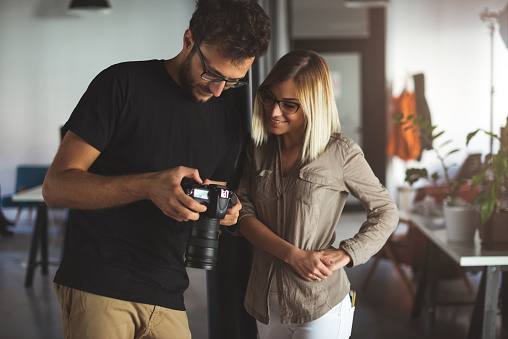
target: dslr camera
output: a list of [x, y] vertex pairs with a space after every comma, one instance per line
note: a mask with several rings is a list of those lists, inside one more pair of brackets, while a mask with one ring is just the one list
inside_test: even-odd
[[218, 255], [219, 234], [220, 220], [224, 218], [228, 209], [237, 203], [237, 199], [233, 192], [224, 186], [212, 184], [206, 185], [200, 184], [189, 178], [183, 178], [181, 185], [185, 193], [196, 200], [199, 203], [206, 206], [207, 210], [201, 213], [198, 221], [189, 221], [191, 228], [185, 255], [185, 266], [188, 267], [210, 270], [215, 269]]

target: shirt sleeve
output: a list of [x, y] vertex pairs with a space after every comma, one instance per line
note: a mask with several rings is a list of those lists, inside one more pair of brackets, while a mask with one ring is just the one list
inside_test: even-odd
[[240, 212], [239, 220], [246, 216], [253, 216], [257, 218], [255, 206], [252, 200], [251, 187], [252, 187], [251, 182], [251, 171], [253, 159], [253, 146], [251, 142], [246, 149], [246, 157], [239, 185], [237, 192], [237, 195], [240, 200], [242, 204], [242, 208]]
[[367, 219], [362, 225], [359, 231], [354, 237], [344, 240], [340, 243], [340, 247], [343, 249], [351, 256], [352, 260], [348, 267], [352, 267], [364, 263], [380, 250], [397, 226], [399, 218], [398, 211], [396, 205], [386, 189], [375, 175], [367, 162], [361, 149], [357, 144], [353, 144], [345, 150], [344, 173], [344, 179], [350, 193], [360, 201], [367, 212]]
[[70, 130], [76, 134], [92, 146], [101, 152], [105, 149], [112, 137], [116, 123], [118, 114], [120, 114], [122, 105], [122, 96], [118, 79], [114, 68], [110, 67], [97, 75], [90, 84], [73, 111], [70, 118], [64, 126], [64, 132]]

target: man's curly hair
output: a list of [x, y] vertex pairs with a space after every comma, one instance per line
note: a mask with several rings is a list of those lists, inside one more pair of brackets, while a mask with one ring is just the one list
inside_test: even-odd
[[259, 57], [266, 54], [271, 36], [271, 26], [270, 19], [263, 9], [257, 3], [247, 0], [196, 0], [196, 9], [190, 21], [189, 27], [196, 42], [211, 45], [216, 45], [219, 49], [220, 55], [232, 61], [240, 61], [248, 58]]

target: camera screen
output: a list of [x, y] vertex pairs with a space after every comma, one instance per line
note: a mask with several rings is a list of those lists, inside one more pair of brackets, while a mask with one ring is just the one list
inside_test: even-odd
[[208, 190], [196, 189], [194, 189], [194, 193], [193, 195], [195, 198], [199, 198], [207, 200], [208, 198], [208, 194], [209, 194]]

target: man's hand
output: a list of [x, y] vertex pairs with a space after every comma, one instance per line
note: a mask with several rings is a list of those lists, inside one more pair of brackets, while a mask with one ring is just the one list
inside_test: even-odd
[[152, 183], [150, 189], [150, 199], [161, 209], [163, 213], [178, 221], [199, 220], [199, 212], [206, 212], [206, 206], [200, 204], [184, 192], [181, 186], [181, 180], [185, 177], [190, 178], [199, 183], [203, 183], [200, 177], [197, 169], [180, 166], [165, 171], [154, 173]]

